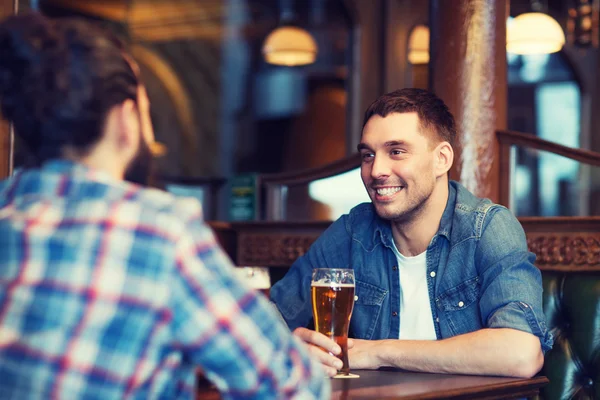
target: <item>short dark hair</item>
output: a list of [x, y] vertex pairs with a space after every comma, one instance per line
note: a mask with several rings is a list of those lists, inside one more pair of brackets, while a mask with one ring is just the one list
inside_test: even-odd
[[124, 51], [124, 46], [119, 39], [95, 24], [76, 18], [64, 18], [53, 20], [38, 13], [31, 13], [12, 16], [0, 23], [0, 105], [3, 117], [14, 124], [16, 133], [32, 152], [38, 165], [49, 159], [61, 157], [63, 149], [68, 146], [84, 154], [99, 140], [104, 128], [106, 116], [110, 109], [128, 99], [137, 100], [138, 78]]
[[454, 147], [456, 139], [456, 130], [455, 121], [453, 116], [444, 102], [434, 94], [426, 90], [414, 88], [404, 88], [381, 96], [372, 103], [368, 108], [365, 113], [363, 124], [363, 129], [372, 116], [377, 115], [384, 117], [392, 113], [405, 113], [416, 112], [419, 118], [421, 128], [424, 132], [430, 132], [441, 141], [446, 141]]

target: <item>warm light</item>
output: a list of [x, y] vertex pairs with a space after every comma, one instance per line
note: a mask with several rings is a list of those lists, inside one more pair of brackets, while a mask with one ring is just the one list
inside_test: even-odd
[[429, 63], [430, 56], [429, 51], [430, 33], [428, 27], [423, 25], [417, 25], [412, 30], [409, 38], [408, 49], [408, 61], [412, 64], [425, 64]]
[[153, 141], [155, 142], [150, 143], [150, 148], [151, 152], [154, 157], [160, 157], [164, 156], [167, 152], [167, 147], [163, 144], [159, 142]]
[[518, 54], [547, 54], [559, 51], [565, 43], [565, 36], [563, 30], [556, 20], [544, 13], [535, 12], [522, 14], [513, 19], [507, 26], [507, 52]]
[[264, 42], [262, 51], [266, 62], [277, 65], [296, 66], [310, 64], [315, 62], [318, 50], [317, 45], [310, 33], [303, 29], [297, 27], [287, 26], [282, 26], [270, 33]]

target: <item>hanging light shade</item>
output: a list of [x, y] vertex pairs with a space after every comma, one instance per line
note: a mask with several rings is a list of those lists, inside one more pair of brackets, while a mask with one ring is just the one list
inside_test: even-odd
[[318, 51], [317, 45], [311, 34], [305, 30], [294, 26], [281, 26], [268, 35], [263, 45], [262, 51], [266, 62], [277, 65], [292, 66], [297, 66], [311, 64], [315, 62]]
[[408, 48], [408, 61], [412, 64], [425, 64], [429, 63], [430, 56], [429, 49], [430, 35], [429, 28], [424, 25], [417, 25], [412, 30], [409, 37]]
[[518, 54], [547, 54], [556, 52], [562, 49], [565, 42], [565, 34], [558, 22], [550, 16], [544, 13], [536, 12], [522, 14], [513, 19], [507, 27], [507, 52]]

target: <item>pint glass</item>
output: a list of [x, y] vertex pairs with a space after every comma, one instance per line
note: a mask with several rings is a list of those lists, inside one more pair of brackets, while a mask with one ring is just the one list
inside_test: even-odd
[[347, 344], [349, 325], [354, 303], [355, 283], [353, 269], [314, 269], [312, 277], [311, 290], [315, 330], [334, 340], [341, 347], [342, 351], [338, 357], [343, 361], [343, 367], [338, 373], [344, 375], [349, 375], [349, 368]]

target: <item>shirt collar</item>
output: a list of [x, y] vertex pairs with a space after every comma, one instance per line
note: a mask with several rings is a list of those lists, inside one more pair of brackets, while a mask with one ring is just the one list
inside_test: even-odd
[[452, 224], [456, 202], [457, 194], [457, 190], [454, 181], [449, 181], [449, 185], [448, 198], [447, 203], [440, 222], [440, 226], [438, 230], [437, 235], [445, 236], [449, 241], [450, 237], [450, 233], [452, 228]]
[[99, 169], [95, 169], [80, 163], [74, 161], [63, 159], [53, 159], [43, 164], [42, 171], [62, 175], [69, 175], [95, 181], [107, 183], [116, 181], [109, 173]]
[[375, 210], [372, 211], [375, 213], [375, 229], [373, 237], [373, 242], [376, 243], [378, 238], [386, 247], [393, 248], [394, 244], [393, 243], [393, 236], [390, 222], [381, 218], [377, 215]]

